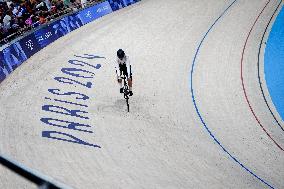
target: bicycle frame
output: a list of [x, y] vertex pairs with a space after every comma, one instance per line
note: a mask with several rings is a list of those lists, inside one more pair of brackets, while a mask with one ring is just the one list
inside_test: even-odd
[[[120, 78], [123, 79], [123, 91], [124, 97], [126, 101], [127, 106], [127, 110], [129, 113], [129, 108], [130, 110], [129, 105], [129, 89], [128, 82], [125, 80], [127, 79], [126, 75], [124, 75]], [[116, 72], [117, 76], [118, 76], [117, 70]]]
[[129, 98], [129, 89], [128, 82], [126, 80], [127, 77], [124, 75], [125, 76], [121, 77], [123, 79], [124, 85], [123, 83], [123, 88], [124, 98], [126, 99], [127, 109], [129, 113], [129, 100], [128, 102]]

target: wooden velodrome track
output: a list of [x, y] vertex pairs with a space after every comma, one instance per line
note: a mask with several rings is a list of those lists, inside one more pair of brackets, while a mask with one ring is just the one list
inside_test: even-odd
[[[284, 142], [283, 121], [278, 125], [264, 102], [259, 85], [257, 65], [259, 58], [260, 76], [263, 80], [263, 60], [266, 40], [274, 20], [284, 3], [279, 0], [229, 0], [225, 1], [213, 0], [180, 0], [174, 2], [170, 0], [144, 0], [139, 3], [106, 16], [77, 30], [61, 38], [26, 61], [0, 85], [0, 152], [33, 169], [73, 188], [205, 188], [284, 188]], [[114, 63], [116, 51], [122, 47], [130, 57], [133, 69], [134, 95], [130, 100], [130, 113], [126, 113], [126, 106], [115, 79]], [[34, 188], [31, 184], [3, 167], [0, 167], [0, 188]], [[85, 78], [76, 77], [70, 70], [81, 70]], [[84, 83], [90, 82], [88, 88], [65, 78], [69, 78]], [[270, 98], [263, 81], [264, 94]], [[273, 113], [281, 121], [276, 111], [272, 108]], [[85, 54], [106, 58], [93, 58]]]

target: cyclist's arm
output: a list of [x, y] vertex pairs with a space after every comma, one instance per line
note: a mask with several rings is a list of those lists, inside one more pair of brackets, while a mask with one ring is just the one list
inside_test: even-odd
[[117, 77], [118, 79], [120, 77], [120, 73], [119, 64], [117, 60], [115, 62], [115, 69]]

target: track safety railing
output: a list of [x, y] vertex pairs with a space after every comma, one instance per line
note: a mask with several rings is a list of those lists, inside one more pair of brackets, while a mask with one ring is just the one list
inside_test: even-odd
[[68, 186], [52, 179], [49, 177], [42, 174], [37, 171], [31, 169], [17, 162], [6, 156], [0, 154], [0, 164], [14, 172], [19, 175], [23, 177], [33, 183], [37, 185], [39, 189], [70, 189], [72, 188]]

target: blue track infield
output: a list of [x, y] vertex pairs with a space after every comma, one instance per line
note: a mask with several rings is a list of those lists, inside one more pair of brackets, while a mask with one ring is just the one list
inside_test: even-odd
[[272, 101], [283, 121], [284, 121], [284, 8], [282, 8], [276, 19], [269, 36], [266, 47], [264, 60], [265, 60], [264, 66], [265, 78], [266, 82]]
[[270, 188], [274, 189], [275, 187], [273, 186], [268, 182], [259, 176], [253, 171], [241, 162], [226, 149], [220, 141], [220, 140], [216, 138], [216, 137], [212, 132], [205, 121], [200, 111], [196, 101], [196, 97], [194, 93], [193, 78], [195, 65], [197, 64], [196, 61], [198, 55], [200, 51], [200, 49], [203, 43], [210, 32], [215, 25], [225, 14], [237, 1], [238, 0], [234, 0], [221, 14], [214, 22], [210, 27], [206, 33], [204, 35], [199, 44], [195, 53], [194, 58], [192, 62], [192, 66], [190, 74], [190, 88], [192, 96], [192, 100], [197, 114], [204, 127], [209, 134], [216, 143], [216, 144], [220, 146], [225, 153], [236, 163], [240, 166], [246, 171], [261, 182]]

